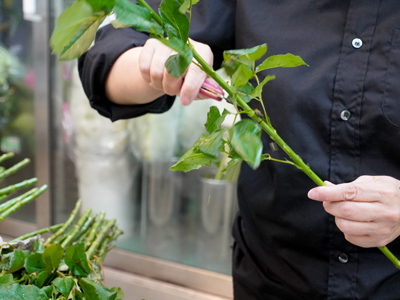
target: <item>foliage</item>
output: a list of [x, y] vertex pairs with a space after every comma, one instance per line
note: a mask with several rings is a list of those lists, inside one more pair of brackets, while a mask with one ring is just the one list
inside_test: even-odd
[[[92, 213], [89, 208], [78, 219], [78, 215], [82, 202], [79, 200], [67, 221], [63, 224], [59, 224], [30, 233], [17, 238], [7, 243], [0, 244], [0, 299], [60, 299], [71, 299], [82, 300], [86, 299], [103, 300], [116, 300], [123, 299], [123, 294], [120, 288], [108, 289], [104, 284], [101, 264], [107, 253], [112, 247], [112, 243], [122, 232], [115, 224], [115, 220], [106, 220], [104, 211], [99, 214]], [[39, 188], [34, 187], [23, 193], [17, 193], [37, 183], [37, 178], [32, 178], [0, 189], [0, 198], [3, 202], [0, 206], [0, 221], [35, 199], [47, 189], [46, 185]], [[26, 159], [7, 169], [1, 167], [0, 176], [1, 180], [18, 171], [30, 162]], [[0, 156], [0, 163], [12, 157], [11, 153]], [[45, 241], [38, 235], [53, 232]]]

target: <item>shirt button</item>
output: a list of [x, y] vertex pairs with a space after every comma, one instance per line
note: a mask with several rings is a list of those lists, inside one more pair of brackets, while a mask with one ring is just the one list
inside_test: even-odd
[[346, 264], [348, 262], [349, 258], [347, 254], [343, 253], [341, 253], [338, 257], [339, 262], [340, 262], [344, 264]]
[[349, 120], [350, 116], [351, 118], [351, 113], [347, 110], [343, 110], [340, 114], [341, 119], [345, 121]]
[[363, 44], [361, 39], [357, 38], [356, 38], [352, 40], [352, 46], [357, 49], [359, 49], [362, 45]]

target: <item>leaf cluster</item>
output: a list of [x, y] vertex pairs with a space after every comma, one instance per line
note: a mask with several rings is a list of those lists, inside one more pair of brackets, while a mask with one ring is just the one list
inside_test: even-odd
[[89, 261], [86, 256], [84, 243], [77, 243], [66, 249], [62, 248], [60, 244], [54, 244], [46, 246], [41, 241], [37, 240], [32, 250], [21, 250], [17, 249], [5, 250], [4, 248], [1, 254], [0, 269], [0, 299], [41, 299], [45, 300], [50, 299], [77, 299], [110, 300], [123, 299], [122, 291], [118, 288], [109, 289], [103, 285], [100, 266], [93, 261]]
[[[0, 299], [75, 299], [114, 300], [123, 299], [123, 294], [120, 288], [108, 289], [103, 283], [101, 263], [109, 250], [113, 248], [112, 244], [122, 232], [116, 225], [114, 220], [106, 220], [104, 211], [98, 214], [92, 213], [89, 208], [78, 219], [78, 215], [82, 202], [78, 200], [74, 209], [66, 222], [26, 234], [6, 244], [0, 244]], [[4, 201], [0, 206], [0, 221], [36, 198], [47, 189], [46, 185], [40, 188], [32, 188], [23, 194], [21, 190], [37, 183], [37, 178], [32, 178], [0, 189], [0, 201]], [[8, 168], [0, 167], [0, 181], [20, 170], [30, 162], [25, 159]], [[0, 156], [0, 163], [13, 157], [12, 152]], [[43, 233], [54, 232], [44, 241], [38, 238]], [[35, 240], [32, 248], [27, 241]], [[14, 196], [19, 191], [20, 195]]]

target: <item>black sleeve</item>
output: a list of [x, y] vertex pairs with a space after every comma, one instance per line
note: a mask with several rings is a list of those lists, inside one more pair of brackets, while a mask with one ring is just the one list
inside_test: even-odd
[[[110, 24], [99, 29], [97, 33], [94, 45], [82, 56], [78, 59], [78, 69], [83, 88], [90, 102], [91, 107], [95, 109], [102, 115], [113, 120], [126, 119], [140, 116], [146, 113], [161, 113], [169, 109], [172, 105], [175, 97], [165, 95], [157, 99], [150, 103], [141, 105], [123, 105], [115, 104], [106, 97], [105, 92], [105, 82], [109, 72], [113, 64], [122, 53], [134, 47], [143, 45], [149, 37], [144, 33], [135, 31], [133, 28], [123, 28], [115, 29]], [[234, 44], [233, 38], [234, 34], [234, 0], [220, 0], [216, 1], [202, 1], [194, 7], [192, 17], [190, 35], [194, 40], [209, 44], [214, 54], [214, 67], [219, 69], [222, 59], [222, 51], [228, 49], [232, 49]], [[158, 7], [159, 1], [148, 1], [154, 8]]]

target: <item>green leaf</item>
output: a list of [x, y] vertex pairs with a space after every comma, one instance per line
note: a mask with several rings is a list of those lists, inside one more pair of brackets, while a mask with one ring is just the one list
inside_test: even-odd
[[247, 103], [251, 101], [253, 98], [252, 93], [253, 95], [254, 89], [253, 85], [249, 82], [248, 81], [245, 85], [237, 87], [236, 89], [236, 93]]
[[74, 245], [73, 245], [69, 248], [67, 250], [65, 254], [65, 259], [64, 257], [65, 262], [71, 271], [72, 275], [77, 276], [88, 276], [90, 272], [90, 269], [85, 252], [84, 244], [82, 243], [78, 243]]
[[25, 259], [30, 255], [30, 252], [28, 251], [24, 251], [16, 249], [13, 253], [11, 257], [9, 267], [6, 269], [8, 269], [8, 273], [13, 273], [23, 268], [25, 263]]
[[200, 1], [198, 0], [185, 0], [181, 6], [180, 5], [179, 11], [181, 14], [185, 14], [190, 8], [191, 4], [192, 6], [198, 3]]
[[232, 137], [231, 144], [236, 152], [254, 169], [258, 167], [261, 161], [262, 152], [263, 146], [261, 141], [260, 132], [260, 127], [251, 120], [247, 119], [243, 119], [234, 125]]
[[43, 253], [42, 259], [46, 266], [46, 270], [50, 272], [58, 268], [64, 255], [64, 250], [61, 246], [60, 244], [53, 244], [46, 248]]
[[45, 286], [42, 288], [41, 289], [45, 294], [46, 292], [47, 297], [51, 299], [53, 292], [53, 287], [50, 285], [46, 286]]
[[204, 166], [210, 166], [215, 159], [205, 154], [198, 152], [199, 145], [202, 139], [206, 137], [205, 135], [202, 135], [196, 143], [178, 160], [179, 161], [170, 168], [171, 171], [179, 171], [188, 172], [192, 170], [198, 169]]
[[91, 9], [95, 12], [103, 12], [106, 14], [110, 13], [114, 6], [116, 2], [115, 0], [84, 0], [93, 8]]
[[69, 295], [74, 285], [74, 281], [72, 277], [59, 277], [54, 280], [53, 281], [52, 283], [56, 289], [58, 291], [66, 297]]
[[37, 287], [32, 285], [10, 284], [2, 284], [4, 285], [0, 285], [0, 299], [15, 300], [23, 300], [32, 299], [39, 300], [48, 300], [48, 297], [46, 293]]
[[200, 146], [198, 150], [199, 152], [204, 154], [215, 159], [217, 159], [223, 145], [223, 137], [224, 131], [222, 130], [218, 130], [220, 131], [214, 131], [211, 135], [201, 138], [199, 145]]
[[253, 71], [243, 64], [240, 64], [232, 76], [232, 85], [236, 87], [245, 85], [253, 76]]
[[230, 113], [225, 108], [221, 115], [219, 109], [215, 106], [211, 106], [209, 111], [207, 115], [207, 120], [205, 124], [205, 127], [208, 133], [212, 134], [215, 130], [219, 130], [221, 129], [221, 125], [225, 119], [225, 117]]
[[224, 60], [232, 59], [233, 56], [237, 59], [244, 57], [246, 57], [251, 60], [255, 61], [259, 59], [265, 55], [267, 51], [267, 44], [264, 44], [250, 48], [244, 49], [240, 49], [228, 50], [224, 52]]
[[35, 253], [26, 258], [25, 268], [29, 274], [35, 273], [39, 273], [46, 270], [46, 266], [44, 262], [43, 263], [42, 254], [40, 253]]
[[189, 46], [184, 42], [175, 38], [170, 39], [166, 39], [160, 40], [170, 48], [176, 51], [178, 54], [170, 56], [166, 62], [165, 66], [169, 74], [174, 77], [178, 78], [182, 76], [186, 71], [188, 67], [191, 63], [193, 58], [193, 53]]
[[60, 60], [65, 60], [77, 58], [87, 51], [94, 39], [96, 31], [107, 15], [102, 14], [94, 15], [92, 8], [86, 1], [76, 1], [61, 14], [57, 20], [56, 26], [50, 40], [50, 44], [53, 50], [53, 53], [60, 53]]
[[37, 287], [42, 288], [46, 285], [47, 285], [49, 279], [51, 279], [52, 275], [52, 274], [46, 271], [43, 271], [38, 274], [36, 279], [35, 284]]
[[179, 10], [181, 6], [184, 2], [184, 0], [163, 0], [160, 5], [159, 8], [160, 15], [165, 23], [164, 25], [169, 38], [177, 38], [185, 42], [188, 40], [189, 34], [189, 21], [186, 15], [181, 13]]
[[[147, 8], [137, 5], [133, 3], [128, 0], [117, 0], [115, 4], [114, 11], [116, 15], [116, 20], [112, 22], [113, 26], [117, 28], [122, 27], [131, 26], [135, 28], [136, 30], [146, 32], [155, 33], [163, 35], [164, 31], [162, 27], [156, 21], [152, 20], [151, 13]], [[124, 26], [120, 25], [123, 24]]]
[[99, 27], [106, 17], [107, 16], [101, 17], [93, 17], [83, 24], [71, 41], [60, 53], [59, 60], [70, 60], [75, 59], [79, 57], [89, 49], [95, 38], [95, 35]]
[[92, 280], [88, 278], [82, 278], [80, 279], [79, 280], [79, 284], [82, 289], [86, 299], [95, 300], [115, 300], [117, 297], [117, 292], [115, 291], [111, 291], [103, 286], [99, 283]]
[[254, 90], [251, 94], [250, 96], [253, 98], [256, 98], [261, 99], [262, 92], [264, 85], [270, 81], [275, 79], [276, 77], [273, 75], [269, 75], [264, 78], [264, 79]]
[[185, 74], [186, 71], [191, 62], [192, 61], [188, 61], [187, 57], [183, 57], [182, 55], [176, 54], [177, 55], [173, 55], [168, 58], [165, 65], [167, 70], [170, 75], [176, 78], [178, 78]]
[[13, 275], [11, 274], [4, 274], [0, 276], [0, 285], [5, 284], [12, 283], [13, 281]]
[[114, 287], [110, 289], [110, 291], [118, 293], [117, 294], [117, 296], [115, 300], [123, 300], [124, 298], [124, 294], [123, 290], [119, 287]]
[[265, 59], [261, 64], [257, 66], [256, 71], [257, 72], [259, 72], [268, 69], [280, 67], [295, 67], [303, 65], [309, 66], [309, 65], [305, 63], [301, 57], [288, 53], [289, 54], [271, 56]]

